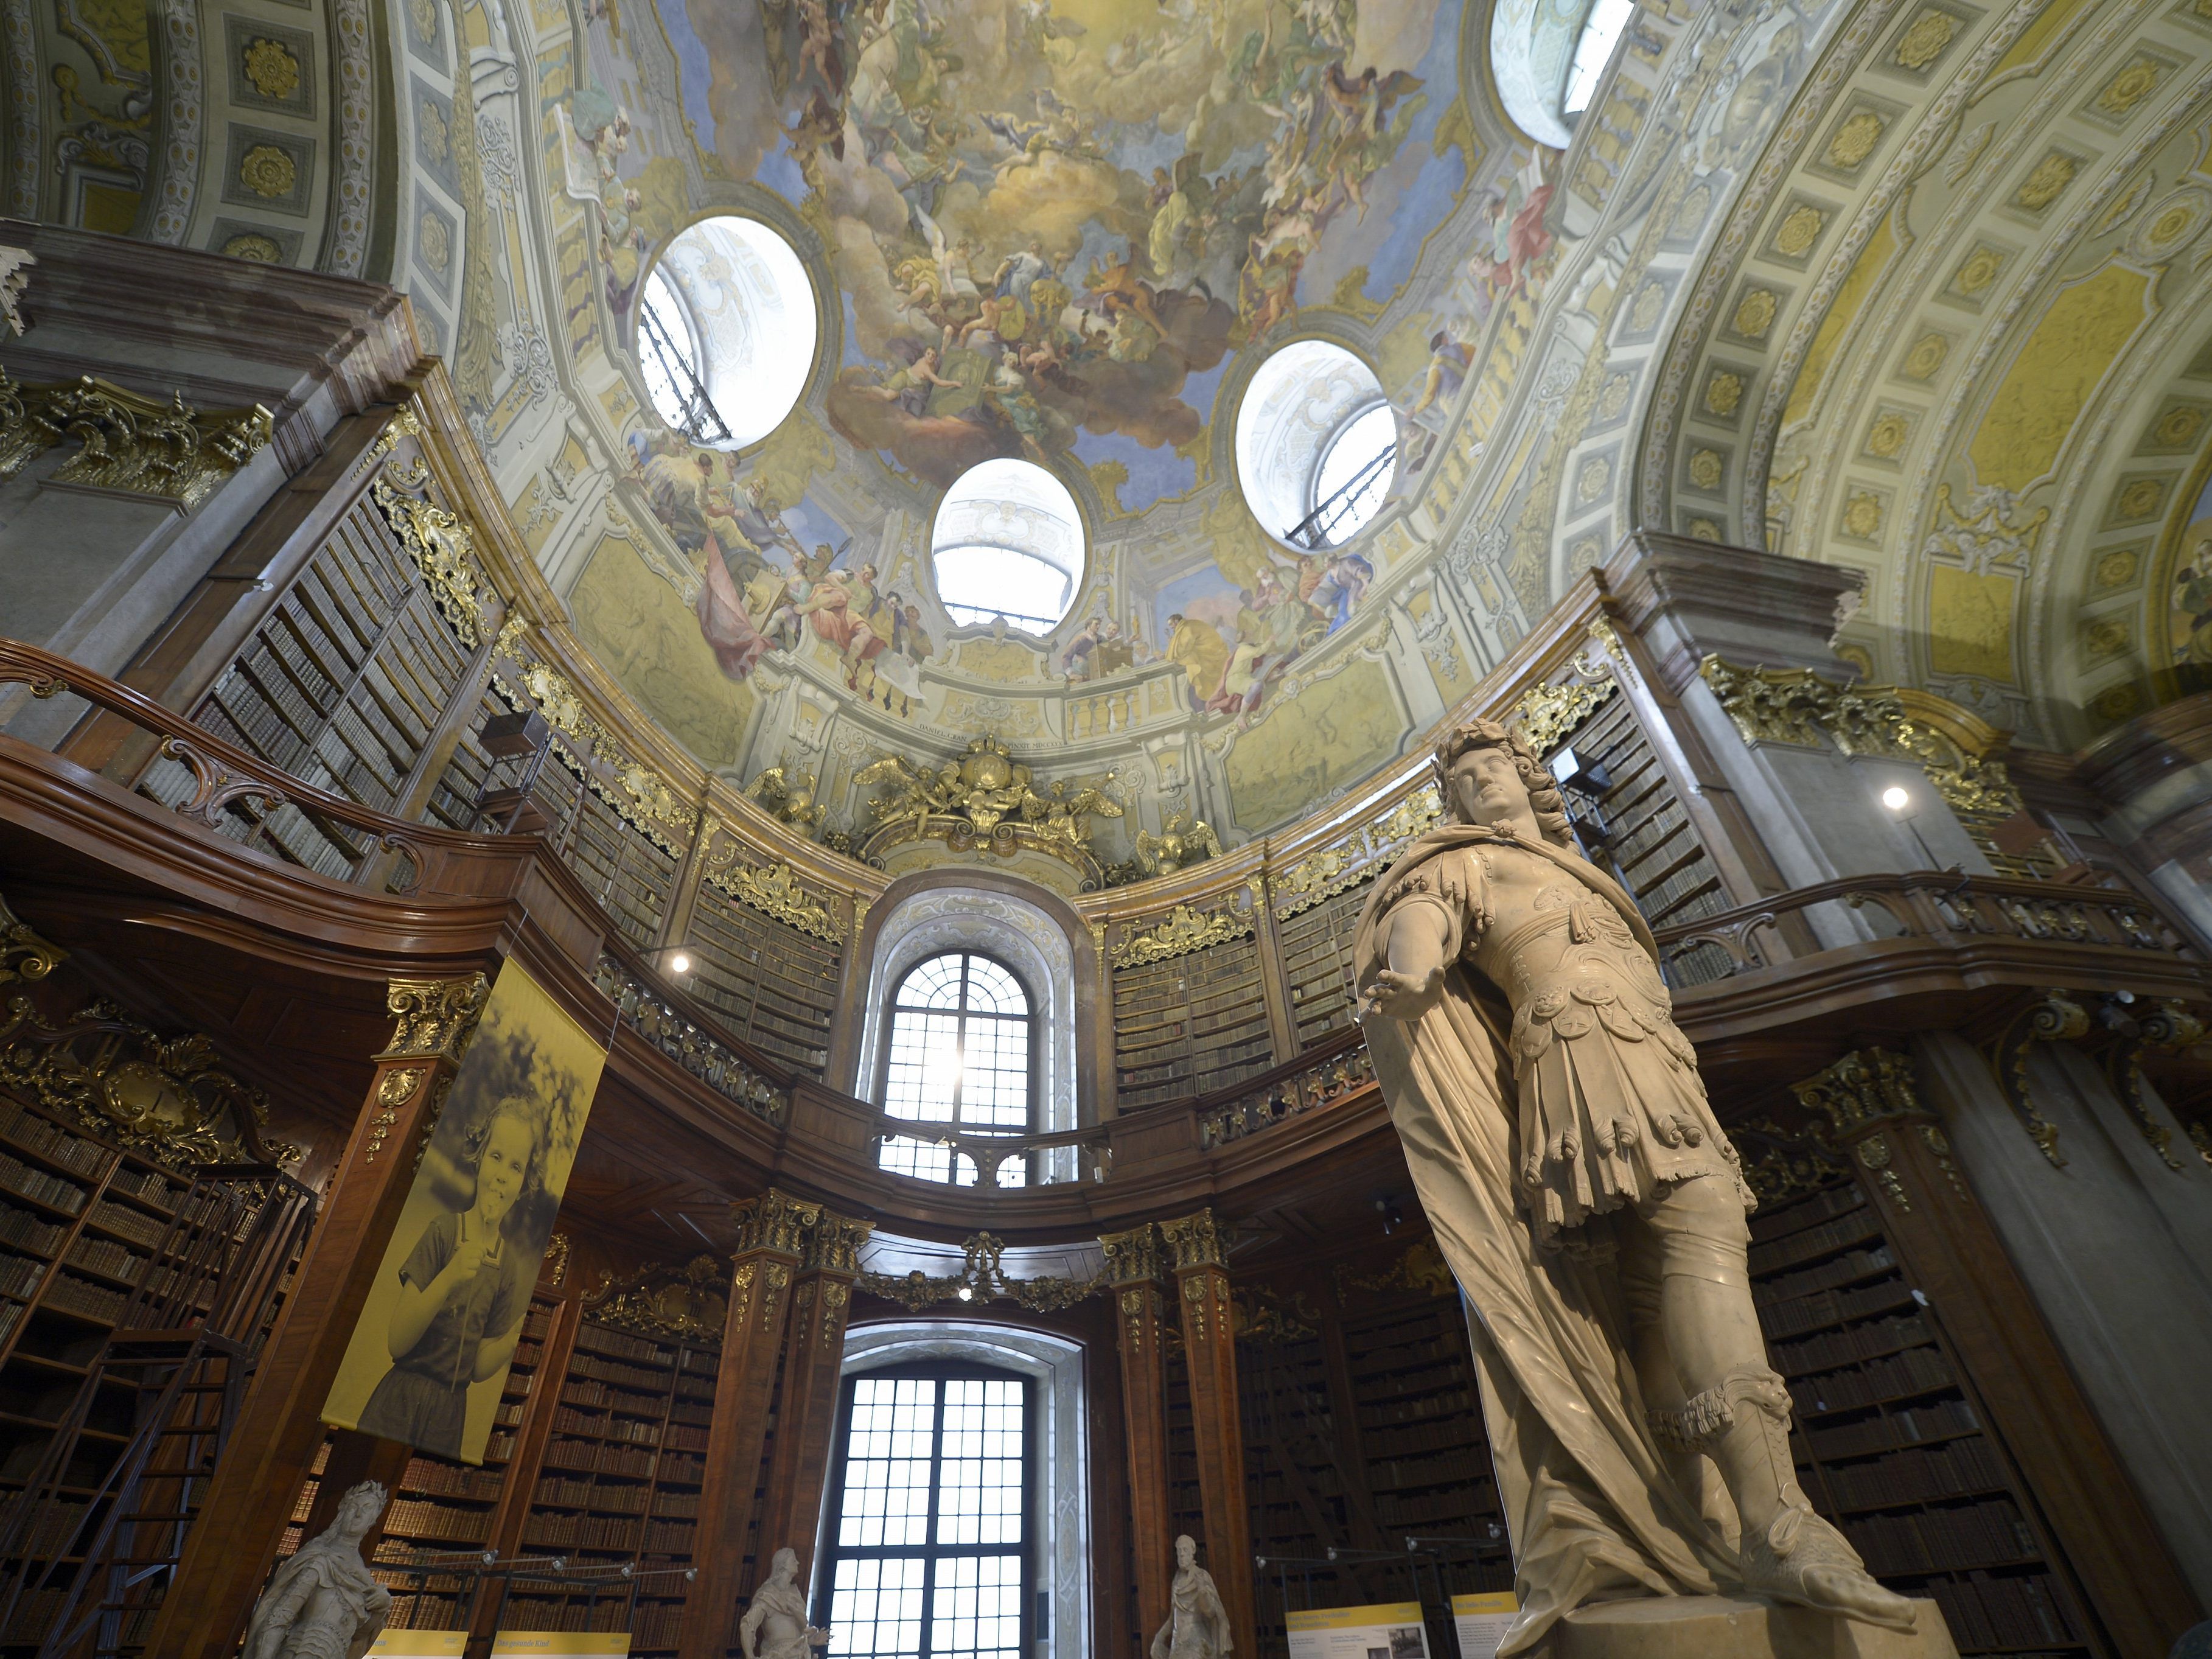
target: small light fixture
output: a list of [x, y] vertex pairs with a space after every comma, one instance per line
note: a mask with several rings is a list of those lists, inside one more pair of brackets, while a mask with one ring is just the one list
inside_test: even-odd
[[1883, 791], [1881, 798], [1882, 805], [1892, 812], [1901, 812], [1910, 803], [1910, 793], [1902, 787], [1893, 785]]
[[957, 1298], [963, 1302], [972, 1301], [974, 1297], [974, 1291], [972, 1286], [963, 1284], [957, 1290]]
[[691, 960], [687, 952], [678, 950], [669, 957], [667, 965], [671, 972], [678, 975], [688, 974], [691, 969]]

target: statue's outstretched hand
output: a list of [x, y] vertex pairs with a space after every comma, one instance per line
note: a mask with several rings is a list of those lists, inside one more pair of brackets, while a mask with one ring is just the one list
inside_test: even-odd
[[1441, 964], [1424, 975], [1409, 974], [1386, 968], [1381, 969], [1360, 997], [1358, 1012], [1362, 1018], [1378, 1014], [1401, 1021], [1411, 1021], [1436, 1006], [1440, 998], [1444, 973]]

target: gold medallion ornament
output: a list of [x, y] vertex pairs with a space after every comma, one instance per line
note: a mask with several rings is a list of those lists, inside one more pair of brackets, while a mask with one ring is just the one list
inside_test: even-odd
[[2154, 513], [2162, 501], [2165, 491], [2165, 481], [2154, 478], [2139, 478], [2130, 483], [2120, 491], [2116, 504], [2118, 515], [2123, 519], [2137, 520], [2147, 518]]
[[1691, 519], [1686, 526], [1687, 532], [1693, 539], [1717, 544], [1723, 539], [1721, 526], [1714, 520], [1705, 516]]
[[2193, 443], [2203, 423], [2203, 412], [2191, 405], [2178, 405], [2162, 414], [2154, 427], [2154, 436], [2160, 444], [2171, 447], [2183, 447]]
[[243, 66], [246, 77], [264, 98], [280, 100], [289, 99], [298, 88], [301, 65], [291, 52], [278, 41], [263, 37], [252, 40], [245, 49]]
[[1577, 501], [1585, 505], [1595, 501], [1602, 495], [1611, 482], [1611, 465], [1607, 459], [1598, 457], [1586, 460], [1578, 471], [1577, 487]]
[[2105, 618], [2089, 623], [2085, 629], [2083, 637], [2085, 650], [2093, 659], [2115, 655], [2126, 649], [2130, 642], [2128, 624], [2124, 618]]
[[1880, 459], [1887, 459], [1897, 456], [1909, 433], [1909, 422], [1904, 415], [1894, 411], [1886, 411], [1878, 416], [1870, 428], [1866, 443], [1868, 453]]
[[1970, 297], [1978, 295], [1987, 289], [2001, 270], [2003, 262], [2002, 255], [1986, 246], [1978, 246], [1961, 264], [1954, 276], [1953, 286], [1959, 294]]
[[1630, 325], [1636, 332], [1646, 332], [1655, 327], [1659, 320], [1665, 298], [1665, 289], [1656, 282], [1644, 286], [1638, 293], [1635, 301]]
[[417, 230], [417, 246], [425, 261], [432, 270], [442, 276], [449, 270], [451, 257], [451, 232], [445, 221], [434, 212], [425, 210], [420, 216]]
[[1738, 374], [1726, 371], [1716, 371], [1707, 383], [1704, 395], [1704, 406], [1709, 413], [1723, 418], [1733, 416], [1740, 405], [1744, 383]]
[[1776, 233], [1774, 246], [1778, 252], [1792, 258], [1803, 254], [1813, 246], [1825, 224], [1826, 216], [1820, 210], [1808, 205], [1799, 205], [1784, 217]]
[[2132, 549], [2124, 549], [2104, 554], [2094, 566], [2094, 582], [2099, 588], [2110, 589], [2125, 586], [2135, 579], [2138, 567], [2138, 555]]
[[240, 161], [240, 180], [260, 197], [274, 199], [291, 195], [298, 182], [296, 164], [289, 154], [273, 144], [257, 144], [247, 150]]
[[1947, 13], [1931, 9], [1923, 12], [1900, 38], [1893, 55], [1896, 64], [1912, 71], [1924, 69], [1940, 55], [1956, 33], [1957, 21]]
[[2096, 106], [2112, 115], [2124, 117], [2154, 90], [2163, 77], [2163, 68], [2147, 57], [2136, 56], [2107, 82], [2096, 99]]
[[1711, 490], [1720, 486], [1724, 472], [1724, 465], [1722, 456], [1715, 450], [1701, 448], [1693, 452], [1689, 460], [1687, 471], [1691, 483], [1702, 489]]
[[1600, 416], [1609, 420], [1619, 416], [1626, 407], [1632, 384], [1632, 376], [1623, 374], [1612, 375], [1606, 382], [1600, 393], [1598, 406]]
[[411, 24], [418, 40], [427, 45], [435, 41], [437, 32], [437, 13], [434, 0], [409, 0], [408, 10]]
[[282, 248], [272, 237], [255, 233], [246, 233], [233, 236], [225, 242], [221, 251], [225, 256], [252, 262], [274, 264], [282, 262]]
[[1920, 337], [1908, 350], [1900, 366], [1905, 377], [1916, 380], [1927, 380], [1940, 370], [1948, 356], [1948, 340], [1942, 335], [1930, 333]]
[[1880, 498], [1869, 493], [1861, 492], [1850, 497], [1844, 510], [1842, 526], [1846, 533], [1863, 539], [1871, 539], [1880, 532], [1882, 518], [1882, 505]]
[[1881, 117], [1871, 111], [1860, 111], [1844, 122], [1832, 137], [1826, 155], [1829, 164], [1848, 170], [1855, 169], [1863, 164], [1879, 142], [1885, 127]]
[[2014, 195], [2015, 204], [2030, 211], [2040, 212], [2057, 198], [2075, 177], [2077, 165], [2073, 158], [2061, 152], [2051, 151], [2039, 162]]
[[1744, 293], [1740, 301], [1732, 322], [1732, 328], [1735, 333], [1747, 339], [1764, 340], [1776, 317], [1778, 306], [1777, 295], [1768, 289], [1754, 288]]

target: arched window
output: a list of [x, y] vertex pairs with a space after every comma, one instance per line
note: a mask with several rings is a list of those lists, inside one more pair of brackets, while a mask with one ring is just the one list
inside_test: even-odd
[[933, 533], [933, 565], [939, 600], [957, 623], [987, 625], [1001, 617], [1012, 626], [1039, 636], [1050, 631], [1066, 616], [1085, 572], [1085, 539], [1080, 514], [1072, 493], [1048, 471], [1027, 462], [1004, 458], [979, 464], [955, 481], [939, 507]]
[[1035, 1494], [1031, 1382], [1019, 1374], [979, 1366], [939, 1363], [894, 1368], [848, 1378], [836, 1447], [824, 1570], [816, 1575], [816, 1617], [837, 1632], [837, 1652], [847, 1659], [1024, 1659], [1030, 1652]]
[[[1025, 988], [1007, 967], [990, 957], [961, 950], [920, 962], [900, 979], [890, 999], [883, 1106], [887, 1115], [973, 1135], [1019, 1135], [1031, 1129], [1035, 1094], [1032, 1003]], [[977, 1181], [976, 1164], [924, 1135], [889, 1137], [881, 1146], [881, 1168], [919, 1178], [970, 1186]], [[998, 1166], [998, 1185], [1019, 1186], [1027, 1182], [1026, 1163], [1016, 1158]]]
[[818, 325], [814, 289], [797, 251], [769, 225], [738, 216], [720, 214], [687, 226], [671, 241], [646, 278], [639, 305], [636, 354], [654, 410], [669, 426], [699, 445], [729, 450], [757, 442], [782, 422], [804, 391], [816, 356]]
[[1306, 338], [1278, 349], [1255, 372], [1238, 406], [1235, 442], [1241, 483], [1248, 503], [1262, 526], [1286, 544], [1308, 551], [1340, 545], [1358, 533], [1382, 507], [1395, 473], [1396, 418], [1372, 369], [1351, 351], [1329, 341]]
[[716, 444], [727, 441], [730, 433], [707, 391], [698, 339], [689, 311], [662, 266], [656, 266], [646, 280], [639, 319], [638, 356], [653, 406], [671, 428], [698, 443]]
[[1612, 57], [1615, 46], [1634, 9], [1634, 0], [1595, 0], [1580, 32], [1561, 100], [1561, 114], [1573, 118], [1586, 108]]

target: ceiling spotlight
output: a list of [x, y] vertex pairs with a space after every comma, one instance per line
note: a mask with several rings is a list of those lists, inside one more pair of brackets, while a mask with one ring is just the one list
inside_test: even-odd
[[957, 1293], [958, 1299], [963, 1302], [972, 1301], [974, 1295], [973, 1286], [963, 1284], [958, 1289]]
[[1886, 808], [1893, 812], [1902, 811], [1910, 803], [1910, 795], [1904, 787], [1893, 785], [1883, 791], [1881, 798], [1881, 803]]
[[678, 975], [688, 974], [691, 969], [692, 963], [689, 954], [679, 950], [669, 958], [667, 965], [672, 972]]

